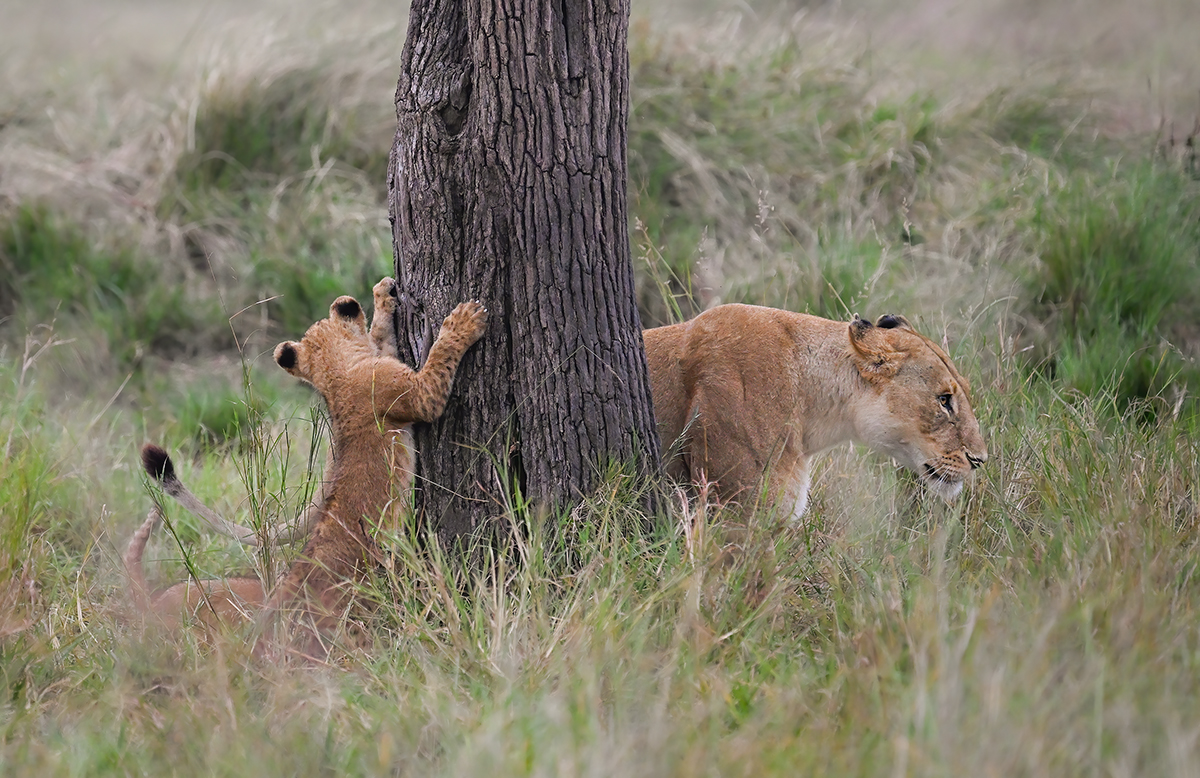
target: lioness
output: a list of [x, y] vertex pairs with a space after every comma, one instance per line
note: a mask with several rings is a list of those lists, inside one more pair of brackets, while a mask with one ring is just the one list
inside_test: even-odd
[[[477, 302], [459, 304], [447, 317], [423, 367], [417, 372], [385, 352], [388, 336], [376, 327], [394, 328], [395, 282], [386, 278], [375, 287], [375, 320], [369, 337], [362, 308], [353, 297], [341, 296], [331, 305], [329, 318], [314, 323], [299, 342], [283, 342], [275, 348], [274, 359], [284, 370], [316, 387], [328, 406], [332, 429], [330, 460], [317, 500], [305, 513], [298, 532], [309, 536], [301, 555], [268, 598], [257, 578], [181, 583], [152, 596], [147, 593], [141, 560], [146, 541], [158, 518], [157, 507], [132, 539], [125, 557], [135, 601], [173, 625], [189, 612], [227, 624], [243, 620], [262, 605], [265, 634], [259, 650], [267, 649], [280, 611], [294, 611], [299, 618], [297, 651], [305, 657], [320, 658], [326, 654], [325, 641], [353, 603], [353, 588], [379, 559], [371, 527], [402, 510], [412, 476], [411, 423], [436, 419], [443, 412], [458, 365], [465, 351], [483, 335], [488, 312]], [[185, 493], [165, 452], [149, 445], [143, 452], [145, 468], [176, 496]], [[220, 522], [214, 528], [245, 540], [244, 530], [209, 513], [204, 520]]]
[[687, 322], [643, 331], [653, 399], [666, 470], [675, 477], [713, 481], [720, 500], [752, 500], [758, 496], [766, 472], [766, 496], [798, 519], [807, 507], [813, 455], [844, 441], [858, 441], [900, 462], [946, 499], [957, 497], [968, 474], [988, 460], [986, 448], [968, 396], [969, 386], [945, 352], [898, 315], [882, 315], [875, 324], [856, 316], [849, 324], [765, 307], [729, 303], [709, 310]]

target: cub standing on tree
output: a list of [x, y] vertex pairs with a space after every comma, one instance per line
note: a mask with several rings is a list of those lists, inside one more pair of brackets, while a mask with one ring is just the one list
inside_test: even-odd
[[[384, 351], [389, 340], [381, 326], [394, 330], [395, 282], [386, 278], [375, 287], [375, 316], [369, 337], [361, 305], [352, 297], [340, 297], [331, 305], [329, 318], [316, 322], [299, 342], [282, 342], [275, 350], [275, 361], [288, 372], [316, 387], [329, 408], [333, 438], [328, 467], [316, 502], [304, 514], [301, 523], [312, 527], [302, 553], [268, 598], [257, 578], [242, 578], [180, 583], [154, 595], [148, 593], [142, 568], [142, 552], [159, 515], [157, 506], [130, 542], [125, 557], [134, 601], [172, 626], [193, 613], [208, 625], [239, 623], [261, 607], [262, 634], [255, 653], [269, 653], [280, 642], [307, 659], [322, 659], [328, 652], [328, 640], [355, 604], [354, 589], [379, 560], [372, 530], [377, 523], [394, 524], [394, 514], [406, 507], [412, 476], [411, 423], [436, 419], [443, 412], [458, 364], [466, 350], [484, 334], [488, 311], [478, 302], [462, 303], [447, 317], [423, 367], [417, 372]], [[165, 452], [149, 445], [142, 454], [146, 468], [172, 494], [185, 493]], [[240, 529], [208, 512], [200, 516], [228, 535]], [[283, 613], [294, 634], [281, 641], [276, 633]]]

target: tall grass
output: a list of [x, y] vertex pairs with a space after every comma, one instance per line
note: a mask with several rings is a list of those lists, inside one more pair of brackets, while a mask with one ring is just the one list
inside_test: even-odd
[[[634, 39], [632, 58], [633, 103], [630, 136], [630, 164], [635, 208], [678, 287], [689, 288], [696, 272], [699, 304], [741, 296], [731, 284], [763, 286], [783, 273], [794, 305], [814, 304], [824, 313], [819, 297], [838, 272], [822, 277], [820, 266], [829, 247], [849, 247], [849, 253], [880, 253], [880, 231], [898, 241], [904, 225], [904, 204], [913, 199], [919, 174], [930, 163], [936, 103], [930, 98], [880, 99], [861, 62], [867, 52], [833, 33], [785, 27], [781, 35], [763, 31], [744, 36], [730, 29], [696, 30], [664, 37], [645, 28]], [[653, 309], [653, 294], [642, 296], [653, 322], [662, 323], [663, 313]], [[847, 295], [865, 279], [854, 277], [847, 288], [834, 288], [836, 295]], [[716, 39], [732, 35], [734, 44], [715, 45]], [[697, 250], [704, 257], [696, 267]]]
[[[185, 189], [242, 188], [256, 177], [270, 179], [304, 174], [320, 161], [334, 159], [378, 182], [385, 182], [388, 143], [395, 113], [380, 105], [362, 99], [361, 77], [330, 75], [331, 64], [323, 63], [308, 67], [298, 66], [244, 80], [231, 77], [212, 76], [199, 96], [189, 131], [189, 148], [178, 162], [180, 182]], [[338, 105], [347, 95], [351, 97], [344, 106]]]
[[[637, 519], [638, 498], [615, 481], [568, 519], [519, 510], [497, 516], [516, 525], [515, 546], [474, 576], [406, 530], [385, 539], [393, 564], [366, 592], [389, 606], [374, 620], [375, 650], [342, 658], [349, 669], [283, 673], [249, 662], [244, 645], [197, 646], [190, 638], [139, 633], [96, 603], [122, 604], [118, 570], [82, 567], [84, 614], [47, 611], [5, 646], [12, 705], [5, 719], [5, 765], [10, 774], [123, 772], [242, 773], [249, 769], [312, 774], [338, 772], [675, 774], [776, 772], [1078, 774], [1124, 766], [1140, 773], [1172, 773], [1194, 758], [1195, 691], [1190, 632], [1198, 595], [1193, 581], [1197, 476], [1194, 430], [1181, 423], [1110, 425], [1095, 403], [1030, 389], [1001, 398], [984, 393], [979, 405], [1043, 421], [1037, 428], [988, 425], [996, 462], [955, 510], [924, 499], [879, 502], [879, 490], [894, 491], [888, 470], [847, 450], [826, 462], [809, 524], [790, 527], [766, 512], [747, 522], [695, 501], [671, 503], [651, 529]], [[566, 566], [545, 527], [564, 520], [589, 526]], [[204, 468], [237, 480], [231, 464], [212, 458]], [[267, 451], [257, 468], [269, 473], [280, 454]], [[71, 634], [75, 641], [55, 650], [48, 644]]]
[[[325, 22], [323, 46], [259, 28], [229, 27], [215, 32], [229, 37], [203, 57], [181, 56], [178, 82], [163, 94], [122, 94], [100, 74], [77, 93], [57, 84], [50, 96], [16, 90], [0, 125], [0, 168], [0, 336], [15, 343], [32, 327], [53, 320], [59, 332], [80, 345], [58, 353], [65, 386], [121, 381], [134, 374], [124, 396], [137, 399], [150, 392], [163, 359], [218, 362], [234, 349], [257, 355], [283, 336], [295, 336], [324, 311], [333, 296], [378, 279], [391, 265], [383, 197], [384, 167], [395, 125], [391, 103], [374, 99], [394, 88], [390, 24], [346, 32], [344, 20]], [[237, 371], [225, 369], [221, 376], [227, 387], [237, 388]], [[56, 97], [65, 105], [46, 107]]]
[[197, 300], [186, 295], [186, 277], [174, 277], [170, 271], [138, 255], [134, 249], [126, 245], [104, 246], [45, 206], [23, 203], [0, 228], [0, 262], [5, 278], [0, 287], [0, 304], [25, 327], [59, 317], [66, 321], [84, 319], [105, 335], [105, 344], [118, 365], [129, 367], [149, 351], [169, 358], [195, 355], [200, 348], [229, 348], [230, 343], [214, 300]]

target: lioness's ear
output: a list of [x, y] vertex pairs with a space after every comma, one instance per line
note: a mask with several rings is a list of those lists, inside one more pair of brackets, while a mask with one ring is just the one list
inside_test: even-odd
[[868, 320], [861, 318], [858, 313], [854, 313], [850, 325], [850, 336], [851, 340], [861, 339], [867, 331], [873, 327], [872, 323]]
[[882, 329], [895, 329], [900, 328], [912, 330], [913, 328], [906, 318], [902, 316], [894, 314], [883, 314], [876, 322], [875, 326]]
[[889, 327], [882, 326], [883, 321], [890, 318], [904, 320], [899, 317], [880, 317], [881, 326], [877, 326], [855, 314], [848, 328], [848, 337], [851, 348], [851, 354], [861, 376], [868, 381], [877, 381], [894, 376], [904, 357], [904, 353], [894, 349], [888, 341], [885, 330], [897, 327], [889, 321]]
[[274, 352], [274, 358], [278, 365], [286, 371], [295, 376], [303, 378], [299, 365], [300, 361], [299, 344], [293, 341], [287, 341], [277, 345]]

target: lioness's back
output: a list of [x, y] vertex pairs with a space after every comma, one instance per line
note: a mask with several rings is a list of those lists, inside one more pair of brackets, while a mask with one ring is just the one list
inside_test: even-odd
[[[727, 304], [707, 310], [687, 322], [646, 330], [644, 336], [659, 435], [664, 449], [664, 463], [671, 475], [686, 476], [686, 457], [672, 456], [670, 448], [695, 419], [701, 404], [729, 407], [735, 398], [740, 417], [715, 418], [706, 420], [720, 430], [719, 434], [733, 438], [777, 436], [780, 431], [772, 421], [781, 406], [792, 407], [797, 401], [801, 367], [812, 363], [822, 342], [845, 328], [845, 324], [810, 315], [753, 305]], [[810, 344], [812, 354], [804, 354], [805, 344]]]

